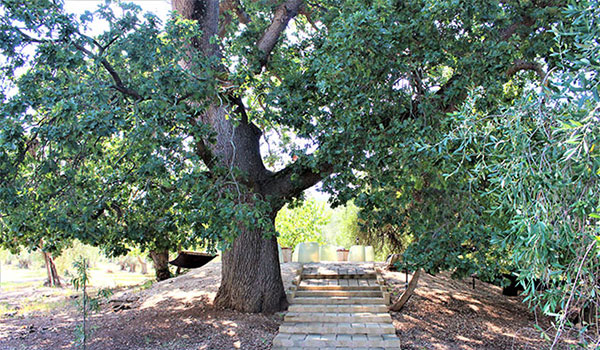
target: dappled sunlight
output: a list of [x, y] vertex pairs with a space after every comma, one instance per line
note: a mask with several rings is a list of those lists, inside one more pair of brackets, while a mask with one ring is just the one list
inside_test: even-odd
[[481, 309], [477, 306], [472, 304], [468, 304], [468, 307], [475, 312], [479, 312], [480, 310]]
[[[452, 350], [457, 349], [469, 350], [490, 349], [542, 349], [545, 343], [540, 337], [539, 331], [534, 328], [535, 318], [522, 302], [522, 297], [507, 297], [502, 295], [499, 287], [478, 281], [474, 290], [471, 280], [453, 280], [447, 272], [434, 276], [423, 273], [414, 295], [400, 312], [392, 312], [393, 323], [403, 345], [415, 348]], [[385, 271], [384, 276], [388, 284], [400, 286], [405, 282], [405, 273]], [[565, 340], [557, 349], [566, 349], [573, 341]], [[540, 317], [540, 321], [548, 326], [548, 319]]]
[[225, 326], [232, 327], [236, 327], [237, 329], [238, 325], [235, 322], [229, 321], [222, 321], [221, 323]]
[[479, 345], [480, 346], [484, 345], [484, 342], [480, 340], [471, 339], [461, 335], [457, 335], [456, 338], [457, 339], [464, 342], [475, 345]]
[[157, 307], [160, 303], [166, 301], [164, 300], [170, 299], [177, 302], [179, 306], [174, 305], [173, 307], [176, 309], [182, 309], [188, 307], [188, 304], [201, 299], [206, 299], [213, 300], [216, 294], [216, 293], [205, 292], [201, 291], [193, 292], [186, 291], [179, 289], [174, 290], [166, 291], [161, 293], [153, 295], [147, 299], [143, 301], [140, 307], [142, 310], [144, 309]]
[[482, 304], [481, 302], [475, 299], [474, 300], [472, 295], [471, 295], [460, 293], [454, 293], [452, 296], [452, 298], [463, 301], [476, 304]]
[[[115, 299], [130, 300], [129, 307], [114, 313], [111, 303], [104, 305], [101, 312], [90, 316], [90, 325], [96, 329], [89, 350], [122, 349], [159, 349], [163, 350], [196, 349], [269, 349], [281, 320], [281, 315], [247, 314], [214, 308], [213, 302], [220, 282], [220, 263], [212, 263], [169, 280], [154, 283], [146, 289], [134, 288], [124, 289], [115, 295]], [[514, 343], [514, 349], [539, 349], [542, 344], [538, 333], [533, 327], [533, 318], [518, 297], [509, 298], [502, 296], [499, 288], [480, 283], [473, 290], [470, 281], [457, 281], [449, 279], [447, 275], [432, 276], [425, 274], [413, 296], [400, 313], [392, 312], [393, 324], [403, 345], [409, 348], [450, 350], [511, 349]], [[12, 318], [0, 321], [0, 348], [14, 338], [27, 345], [26, 349], [71, 349], [74, 338], [73, 328], [80, 322], [80, 316], [73, 310], [74, 301], [68, 289], [44, 289], [43, 293], [33, 295], [48, 301], [66, 300], [65, 306], [54, 310], [50, 316], [26, 318], [22, 320]], [[281, 264], [284, 285], [289, 286], [299, 268], [299, 264]], [[385, 273], [388, 283], [404, 283], [404, 273]]]
[[514, 333], [505, 333], [504, 329], [503, 328], [496, 325], [491, 322], [486, 322], [484, 323], [488, 330], [489, 330], [494, 333], [501, 334], [509, 336], [514, 336]]

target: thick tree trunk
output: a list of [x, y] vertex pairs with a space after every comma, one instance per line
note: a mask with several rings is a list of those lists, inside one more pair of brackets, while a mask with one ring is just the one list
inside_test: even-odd
[[[282, 310], [288, 306], [282, 281], [278, 257], [276, 236], [266, 240], [261, 229], [246, 226], [240, 222], [240, 234], [234, 241], [231, 248], [223, 253], [221, 284], [214, 303], [218, 306], [245, 312], [261, 312], [270, 313]], [[202, 118], [202, 122], [210, 125], [217, 131], [216, 142], [210, 146], [211, 152], [222, 166], [227, 167], [234, 166], [244, 174], [234, 180], [240, 185], [235, 187], [235, 191], [240, 191], [238, 199], [246, 204], [252, 204], [255, 194], [264, 199], [268, 197], [272, 186], [262, 186], [273, 176], [264, 166], [260, 154], [259, 140], [262, 133], [257, 127], [243, 120], [235, 128], [227, 116], [226, 110], [215, 106], [210, 108]], [[270, 217], [273, 221], [280, 205], [274, 203]]]
[[46, 252], [42, 252], [42, 253], [44, 257], [45, 264], [47, 271], [47, 276], [48, 278], [46, 283], [44, 283], [48, 286], [55, 287], [62, 287], [61, 282], [51, 255], [52, 254], [50, 254]]
[[151, 257], [155, 271], [157, 281], [162, 281], [168, 279], [172, 277], [168, 265], [169, 258], [169, 254], [167, 250], [157, 251], [153, 250], [149, 252], [149, 256]]
[[282, 281], [277, 248], [277, 241], [275, 236], [268, 239], [263, 238], [263, 232], [259, 230], [246, 229], [234, 241], [232, 247], [223, 253], [222, 275], [221, 284], [214, 303], [220, 307], [229, 308], [244, 312], [260, 312], [271, 313], [285, 309], [288, 305]]

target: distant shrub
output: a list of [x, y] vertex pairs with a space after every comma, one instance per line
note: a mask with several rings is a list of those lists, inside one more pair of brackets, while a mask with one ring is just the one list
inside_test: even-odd
[[282, 247], [295, 247], [297, 243], [313, 241], [324, 244], [325, 240], [323, 233], [324, 226], [330, 221], [330, 215], [324, 202], [320, 203], [313, 199], [308, 199], [303, 202], [301, 206], [291, 207], [287, 205], [279, 211], [275, 221], [275, 226], [277, 231], [280, 235], [278, 241]]

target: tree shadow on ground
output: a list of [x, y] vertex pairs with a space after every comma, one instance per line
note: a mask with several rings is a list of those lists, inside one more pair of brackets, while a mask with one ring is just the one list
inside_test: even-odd
[[[478, 281], [473, 289], [471, 280], [453, 280], [446, 272], [435, 276], [423, 273], [415, 293], [401, 311], [392, 313], [393, 322], [402, 344], [402, 349], [431, 349], [448, 350], [452, 349], [473, 350], [542, 349], [547, 347], [539, 332], [535, 327], [536, 317], [522, 301], [523, 297], [509, 297], [502, 295], [500, 287]], [[399, 286], [405, 283], [404, 273], [396, 272], [383, 272], [388, 285]], [[545, 329], [550, 326], [550, 319], [538, 316], [538, 324]], [[566, 340], [558, 349], [567, 349], [574, 341]]]
[[[92, 332], [87, 350], [141, 350], [200, 349], [204, 350], [253, 349], [269, 349], [282, 319], [281, 314], [268, 315], [243, 313], [215, 308], [212, 302], [217, 291], [220, 281], [220, 263], [214, 263], [206, 268], [202, 268], [170, 280], [156, 283], [147, 290], [126, 289], [123, 296], [114, 295], [118, 299], [126, 299], [132, 296], [137, 300], [118, 312], [113, 311], [111, 303], [103, 304], [101, 312], [91, 316], [90, 323]], [[81, 320], [74, 307], [52, 315], [39, 315], [18, 319], [2, 319], [0, 323], [0, 350], [31, 350], [78, 349], [75, 339], [75, 327]], [[284, 268], [287, 280], [291, 280], [294, 266]]]

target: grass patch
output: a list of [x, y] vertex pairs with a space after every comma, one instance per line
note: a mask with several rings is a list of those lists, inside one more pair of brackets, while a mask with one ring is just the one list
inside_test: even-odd
[[29, 281], [27, 282], [1, 282], [0, 285], [0, 289], [2, 292], [15, 291], [21, 289], [31, 288], [42, 287], [43, 285], [43, 281]]
[[70, 306], [69, 300], [65, 299], [48, 301], [42, 301], [29, 299], [27, 300], [22, 300], [16, 305], [5, 302], [0, 302], [0, 319], [9, 317], [28, 316], [33, 314], [46, 315], [66, 308]]
[[91, 269], [90, 274], [90, 286], [98, 288], [111, 288], [125, 286], [130, 286], [139, 285], [148, 281], [148, 280], [153, 278], [153, 274], [148, 274], [144, 275], [139, 273], [132, 273], [124, 271], [118, 271], [111, 273], [106, 273], [105, 270], [99, 269]]
[[[90, 287], [103, 289], [108, 288], [135, 286], [145, 283], [154, 278], [154, 273], [145, 274], [116, 270], [117, 265], [107, 264], [102, 264], [97, 267], [90, 269]], [[2, 292], [30, 288], [41, 288], [47, 277], [45, 269], [15, 269], [11, 267], [4, 267], [0, 271], [0, 288]], [[61, 282], [65, 285], [70, 283], [72, 277], [68, 275], [61, 275]], [[115, 272], [108, 272], [109, 270]]]
[[152, 279], [146, 281], [137, 287], [136, 290], [137, 291], [145, 290], [149, 288], [153, 285], [155, 281]]

